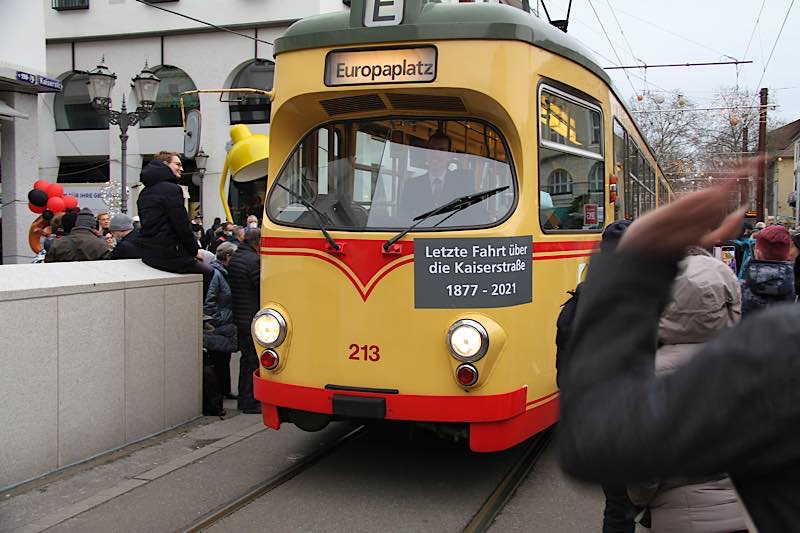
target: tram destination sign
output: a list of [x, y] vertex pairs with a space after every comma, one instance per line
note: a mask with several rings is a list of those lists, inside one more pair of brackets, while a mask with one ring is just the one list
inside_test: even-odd
[[415, 308], [481, 308], [504, 307], [532, 302], [532, 236], [527, 236], [513, 237], [439, 239], [417, 238], [414, 242], [414, 256]]
[[431, 45], [422, 47], [385, 49], [332, 51], [327, 55], [325, 67], [325, 85], [330, 86], [431, 82], [436, 79], [437, 67], [437, 49]]

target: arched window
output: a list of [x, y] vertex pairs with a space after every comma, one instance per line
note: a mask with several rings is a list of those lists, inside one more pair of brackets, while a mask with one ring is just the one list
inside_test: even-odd
[[[263, 95], [253, 94], [233, 94], [237, 101], [230, 102], [230, 124], [246, 124], [269, 123], [271, 105], [269, 98]], [[250, 88], [268, 90], [273, 89], [274, 71], [274, 62], [264, 59], [255, 59], [243, 65], [231, 83], [231, 88]]]
[[[161, 79], [154, 111], [140, 123], [141, 128], [160, 127], [179, 127], [183, 126], [180, 109], [180, 93], [187, 91], [196, 90], [196, 86], [190, 77], [180, 68], [168, 65], [160, 65], [151, 70]], [[184, 108], [187, 113], [191, 109], [200, 109], [199, 94], [193, 94], [184, 96]]]
[[572, 178], [569, 172], [564, 169], [555, 169], [550, 173], [548, 180], [549, 191], [551, 195], [564, 194], [572, 194]]
[[54, 110], [56, 130], [60, 131], [79, 130], [91, 130], [108, 129], [109, 125], [108, 118], [100, 114], [92, 107], [87, 87], [88, 76], [87, 72], [73, 71], [60, 78], [63, 85], [63, 91], [54, 95]]
[[589, 174], [589, 192], [604, 192], [604, 166], [603, 162], [596, 162], [592, 167]]

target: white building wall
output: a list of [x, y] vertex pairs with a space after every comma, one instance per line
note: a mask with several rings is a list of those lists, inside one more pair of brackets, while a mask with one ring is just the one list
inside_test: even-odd
[[5, 19], [0, 24], [0, 62], [6, 62], [43, 73], [45, 69], [45, 55], [44, 28], [42, 23], [44, 19], [43, 4], [35, 1], [27, 0], [3, 0], [0, 4], [0, 19]]
[[[196, 22], [132, 0], [91, 0], [89, 10], [65, 11], [59, 12], [51, 9], [49, 0], [40, 0], [46, 8], [46, 27], [48, 39], [83, 37], [103, 35], [122, 35], [140, 32], [165, 32], [206, 27]], [[289, 22], [319, 13], [345, 10], [344, 2], [333, 0], [182, 0], [163, 3], [157, 6], [220, 26], [244, 24], [261, 25], [266, 23]], [[14, 0], [21, 3], [27, 0]], [[35, 4], [35, 0], [27, 1]]]
[[[91, 70], [104, 56], [106, 64], [118, 77], [111, 96], [113, 109], [119, 109], [123, 92], [128, 100], [130, 110], [135, 108], [129, 80], [141, 70], [146, 60], [151, 67], [163, 64], [179, 67], [190, 76], [198, 89], [227, 89], [240, 66], [256, 57], [274, 59], [271, 45], [221, 31], [208, 32], [208, 27], [132, 0], [91, 0], [89, 10], [59, 12], [50, 8], [50, 0], [43, 0], [46, 6], [47, 39], [47, 71], [58, 76], [77, 70]], [[236, 25], [236, 31], [251, 37], [256, 36], [256, 30], [246, 25], [258, 26], [257, 35], [260, 40], [272, 42], [286, 30], [291, 22], [313, 14], [347, 9], [341, 0], [260, 0], [225, 0], [225, 9], [219, 9], [219, 0], [182, 0], [158, 5], [218, 25]], [[108, 131], [55, 131], [52, 95], [47, 95], [42, 106], [40, 122], [42, 142], [41, 177], [54, 180], [60, 157], [97, 155], [110, 157], [110, 177], [120, 180], [120, 153], [119, 128], [112, 125]], [[218, 192], [219, 180], [226, 153], [225, 146], [229, 139], [229, 103], [219, 102], [219, 94], [204, 94], [200, 96], [202, 117], [201, 147], [209, 156], [203, 187], [204, 215], [207, 226], [214, 217], [225, 218]], [[129, 185], [137, 183], [143, 157], [161, 150], [183, 151], [183, 128], [141, 128], [137, 126], [129, 129], [127, 164]], [[268, 124], [248, 125], [254, 133], [269, 133]], [[135, 213], [135, 202], [129, 201], [129, 212]]]
[[46, 75], [45, 66], [44, 16], [42, 3], [28, 0], [2, 0], [0, 4], [0, 70], [13, 80], [9, 83], [4, 82], [0, 92], [0, 100], [29, 117], [0, 121], [0, 161], [3, 177], [1, 216], [3, 220], [2, 237], [3, 241], [2, 252], [4, 263], [28, 262], [33, 256], [27, 243], [28, 228], [36, 216], [28, 210], [27, 194], [37, 178], [38, 155], [38, 95], [30, 85], [14, 81], [15, 73], [20, 71], [33, 75]]

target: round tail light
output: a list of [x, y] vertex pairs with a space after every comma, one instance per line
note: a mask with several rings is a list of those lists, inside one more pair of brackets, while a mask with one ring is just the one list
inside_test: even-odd
[[268, 370], [272, 370], [276, 368], [280, 361], [278, 354], [274, 350], [268, 349], [263, 352], [260, 357], [260, 362], [262, 366]]
[[462, 364], [457, 367], [456, 372], [456, 378], [460, 385], [465, 386], [472, 386], [477, 382], [478, 378], [478, 373], [477, 369], [473, 366], [469, 364]]

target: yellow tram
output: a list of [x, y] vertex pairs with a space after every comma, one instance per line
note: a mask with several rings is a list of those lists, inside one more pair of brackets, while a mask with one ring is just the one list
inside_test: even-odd
[[333, 419], [396, 420], [433, 424], [467, 436], [472, 451], [489, 452], [509, 448], [557, 421], [558, 403], [554, 359], [555, 319], [568, 291], [578, 283], [606, 224], [618, 218], [632, 217], [669, 199], [669, 186], [607, 75], [574, 40], [524, 10], [499, 3], [443, 3], [426, 0], [352, 0], [351, 12], [312, 17], [294, 24], [276, 43], [276, 77], [271, 113], [270, 169], [261, 244], [261, 309], [251, 323], [260, 362], [254, 385], [266, 425], [277, 430], [286, 421], [308, 430], [320, 429]]

